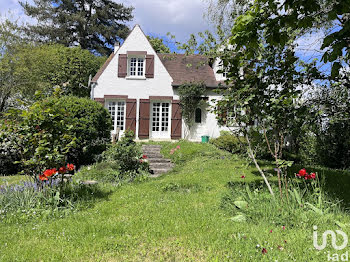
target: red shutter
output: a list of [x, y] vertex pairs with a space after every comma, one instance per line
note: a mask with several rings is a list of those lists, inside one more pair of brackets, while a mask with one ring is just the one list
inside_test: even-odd
[[140, 99], [139, 119], [139, 137], [140, 139], [145, 138], [149, 138], [149, 131], [150, 113], [150, 100], [148, 99]]
[[105, 99], [103, 98], [95, 98], [94, 100], [99, 103], [104, 107], [105, 103]]
[[154, 55], [146, 55], [146, 78], [154, 78]]
[[135, 136], [136, 134], [136, 99], [127, 99], [126, 102], [126, 130], [130, 130], [134, 132]]
[[181, 139], [182, 131], [182, 119], [181, 112], [180, 101], [178, 100], [173, 100], [172, 103], [172, 110], [171, 129], [171, 138], [174, 139]]
[[119, 54], [118, 67], [118, 77], [123, 78], [127, 76], [127, 55], [125, 54]]

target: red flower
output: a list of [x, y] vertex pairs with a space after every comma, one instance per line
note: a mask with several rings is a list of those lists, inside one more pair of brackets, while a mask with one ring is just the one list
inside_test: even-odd
[[55, 174], [57, 173], [57, 172], [56, 168], [52, 169], [48, 169], [44, 171], [43, 175], [46, 177], [50, 177]]
[[245, 179], [245, 176], [243, 175], [240, 177], [243, 179]]
[[300, 170], [298, 174], [298, 176], [303, 176], [307, 175], [306, 169], [304, 168]]
[[316, 174], [315, 173], [311, 173], [310, 176], [311, 179], [315, 179], [316, 178]]
[[147, 159], [148, 158], [147, 155], [143, 155], [142, 157], [143, 159]]
[[75, 167], [73, 164], [67, 164], [67, 170], [72, 171], [76, 168]]
[[285, 226], [283, 226], [282, 229], [285, 230]]
[[44, 181], [45, 179], [45, 181], [49, 179], [43, 174], [41, 175], [39, 175], [39, 179], [42, 181]]
[[60, 174], [63, 174], [67, 172], [67, 171], [66, 167], [62, 166], [64, 167], [60, 167], [58, 171]]
[[271, 228], [270, 233], [272, 233], [273, 232]]
[[263, 248], [262, 250], [262, 254], [266, 254], [267, 252], [266, 248]]
[[176, 148], [176, 149], [180, 149], [180, 148], [179, 144]]

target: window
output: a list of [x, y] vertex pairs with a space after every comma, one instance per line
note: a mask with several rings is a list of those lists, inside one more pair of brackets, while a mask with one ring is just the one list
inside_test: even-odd
[[129, 76], [140, 77], [144, 77], [145, 73], [144, 72], [144, 68], [145, 58], [143, 57], [131, 57], [129, 60]]
[[202, 110], [199, 108], [198, 107], [195, 111], [195, 123], [201, 123], [202, 121]]
[[108, 109], [110, 113], [112, 118], [112, 122], [114, 127], [114, 129], [118, 128], [122, 131], [124, 130], [125, 118], [125, 103], [124, 101], [120, 101], [116, 102], [117, 101], [112, 101], [108, 103]]
[[155, 102], [152, 106], [152, 131], [155, 132], [168, 132], [169, 128], [169, 103], [165, 103]]

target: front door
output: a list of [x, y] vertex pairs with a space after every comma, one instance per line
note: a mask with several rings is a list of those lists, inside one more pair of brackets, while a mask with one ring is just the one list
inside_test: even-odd
[[109, 101], [108, 104], [108, 109], [111, 115], [113, 123], [113, 131], [114, 133], [118, 131], [117, 130], [119, 131], [119, 135], [121, 135], [124, 133], [125, 127], [125, 109], [126, 105], [125, 101]]
[[152, 102], [151, 111], [151, 137], [154, 138], [170, 138], [170, 129], [169, 125], [170, 121], [169, 119], [170, 115], [170, 103], [168, 102]]

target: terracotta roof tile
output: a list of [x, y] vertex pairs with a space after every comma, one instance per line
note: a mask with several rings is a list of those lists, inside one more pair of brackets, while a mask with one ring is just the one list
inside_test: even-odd
[[160, 59], [173, 79], [172, 86], [178, 86], [185, 83], [194, 82], [203, 82], [208, 87], [217, 87], [218, 83], [216, 80], [213, 69], [209, 66], [208, 59], [201, 55], [170, 54], [157, 54]]

